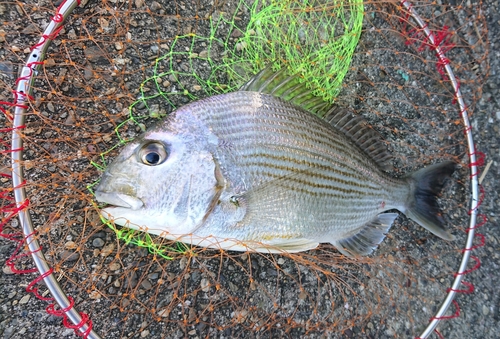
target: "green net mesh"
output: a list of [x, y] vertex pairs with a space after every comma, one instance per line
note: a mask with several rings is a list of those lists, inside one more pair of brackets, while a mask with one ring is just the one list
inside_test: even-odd
[[[158, 97], [176, 107], [168, 97], [181, 94], [192, 100], [202, 96], [235, 91], [254, 74], [270, 64], [276, 69], [287, 67], [290, 74], [299, 74], [306, 84], [327, 101], [333, 102], [341, 88], [342, 81], [348, 70], [356, 46], [360, 36], [363, 16], [363, 2], [352, 1], [341, 1], [256, 1], [250, 5], [240, 2], [232, 14], [220, 11], [209, 16], [210, 26], [210, 33], [207, 37], [193, 33], [178, 36], [167, 46], [169, 51], [155, 61], [152, 76], [145, 80], [141, 86], [141, 98], [133, 106], [139, 104], [147, 105], [153, 99]], [[166, 112], [150, 108], [153, 117], [160, 116]], [[242, 27], [242, 15], [248, 16], [249, 23]]]

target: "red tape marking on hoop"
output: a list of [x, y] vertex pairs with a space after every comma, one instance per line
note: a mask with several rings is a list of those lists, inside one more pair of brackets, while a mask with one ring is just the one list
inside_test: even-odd
[[[55, 304], [53, 303], [46, 307], [46, 313], [60, 317], [64, 317], [62, 321], [64, 326], [68, 328], [73, 329], [76, 335], [81, 336], [86, 339], [92, 330], [93, 324], [89, 316], [85, 313], [79, 313], [82, 319], [79, 324], [73, 324], [69, 322], [66, 313], [71, 310], [74, 306], [74, 298], [68, 296], [69, 305], [65, 308], [58, 310], [55, 309]], [[88, 327], [84, 332], [80, 331], [86, 324]]]

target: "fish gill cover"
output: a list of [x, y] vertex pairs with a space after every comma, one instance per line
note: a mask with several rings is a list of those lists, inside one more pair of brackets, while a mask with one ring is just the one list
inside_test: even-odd
[[[430, 42], [402, 4], [394, 2], [284, 1], [269, 2], [221, 1], [117, 1], [89, 2], [75, 11], [53, 42], [36, 78], [21, 136], [25, 143], [23, 162], [31, 216], [48, 263], [60, 280], [61, 287], [91, 320], [93, 329], [103, 337], [187, 337], [276, 338], [417, 337], [434, 314], [452, 280], [462, 252], [469, 209], [469, 179], [466, 143], [454, 92], [443, 68], [448, 62], [453, 67], [468, 105], [469, 114], [473, 114], [488, 66], [480, 4], [432, 5], [426, 2], [413, 3], [446, 53], [447, 59], [437, 58]], [[343, 257], [329, 244], [304, 253], [282, 254], [241, 253], [192, 247], [140, 232], [103, 223], [90, 189], [120, 147], [174, 109], [195, 99], [234, 90], [268, 63], [300, 72], [306, 84], [327, 100], [354, 109], [382, 134], [395, 156], [393, 174], [401, 175], [444, 159], [452, 159], [463, 165], [439, 200], [448, 227], [458, 240], [444, 243], [402, 216], [374, 255], [356, 260]], [[5, 24], [0, 29], [1, 102], [7, 102], [19, 68], [56, 9], [48, 2], [0, 2], [0, 10]], [[2, 207], [6, 213], [1, 233], [20, 240], [8, 180], [3, 181]], [[24, 271], [33, 267], [22, 246], [8, 261], [10, 269]], [[439, 329], [448, 337], [467, 336], [449, 321]], [[1, 130], [4, 154], [9, 155], [10, 130]], [[57, 325], [48, 321], [40, 337], [58, 332]], [[8, 155], [2, 161], [4, 176], [10, 175]], [[32, 299], [30, 305], [41, 311], [45, 302]], [[8, 126], [11, 109], [7, 108], [1, 122]], [[15, 242], [6, 243], [7, 251], [14, 252]]]

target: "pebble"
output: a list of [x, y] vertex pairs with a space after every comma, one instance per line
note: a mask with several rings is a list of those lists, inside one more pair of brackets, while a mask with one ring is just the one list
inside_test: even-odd
[[150, 334], [149, 330], [143, 330], [140, 335], [142, 337], [140, 338], [144, 338], [146, 337]]
[[74, 29], [71, 29], [68, 33], [68, 38], [72, 40], [76, 39], [77, 37], [76, 33]]
[[99, 18], [98, 21], [99, 25], [100, 23], [101, 29], [103, 29], [104, 31], [108, 31], [109, 29], [109, 21], [104, 18]]
[[4, 266], [2, 270], [4, 274], [9, 275], [14, 274], [14, 272], [12, 270], [10, 266]]
[[75, 249], [77, 248], [77, 244], [76, 243], [72, 241], [69, 241], [65, 243], [64, 247], [67, 249]]
[[102, 255], [100, 256], [106, 257], [110, 255], [113, 251], [115, 247], [115, 246], [114, 242], [103, 247], [100, 254]]
[[147, 290], [151, 289], [152, 285], [150, 281], [149, 283], [149, 280], [144, 280], [143, 282], [142, 280], [141, 286], [146, 290]]
[[94, 300], [99, 299], [101, 298], [101, 294], [97, 291], [94, 290], [89, 293], [89, 298]]
[[10, 338], [15, 331], [16, 330], [15, 327], [8, 327], [10, 328], [6, 328], [3, 333], [3, 338], [6, 339]]
[[93, 246], [97, 248], [99, 248], [103, 247], [105, 243], [103, 239], [99, 238], [95, 238], [92, 243]]
[[75, 261], [79, 259], [79, 254], [75, 252], [67, 250], [65, 250], [61, 252], [59, 256], [61, 260], [69, 262]]
[[157, 312], [158, 316], [163, 317], [168, 317], [170, 313], [168, 309], [164, 309], [160, 310], [158, 313]]
[[211, 291], [210, 290], [210, 285], [209, 281], [205, 278], [202, 278], [200, 284], [202, 291], [207, 292]]
[[162, 5], [157, 2], [158, 1], [155, 1], [151, 2], [149, 6], [151, 11], [154, 12], [156, 12], [162, 8]]
[[114, 271], [118, 270], [122, 267], [121, 266], [119, 263], [115, 262], [111, 263], [109, 266], [109, 270]]
[[487, 316], [489, 314], [489, 310], [490, 311], [488, 306], [484, 305], [482, 307], [482, 311], [483, 315]]
[[159, 275], [159, 273], [152, 273], [148, 275], [148, 278], [152, 280], [154, 280], [158, 279]]
[[89, 62], [95, 62], [93, 63], [103, 60], [105, 60], [106, 54], [99, 47], [95, 46], [90, 46], [84, 49], [84, 53], [86, 58]]
[[12, 64], [4, 62], [0, 62], [0, 73], [4, 74], [8, 76], [13, 76], [16, 74], [12, 66]]
[[32, 295], [28, 294], [24, 296], [19, 300], [19, 304], [24, 304], [28, 303], [29, 299], [30, 301], [31, 296]]

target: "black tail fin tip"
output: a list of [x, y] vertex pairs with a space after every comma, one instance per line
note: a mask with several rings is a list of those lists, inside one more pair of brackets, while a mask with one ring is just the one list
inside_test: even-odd
[[445, 240], [453, 240], [456, 238], [444, 229], [444, 219], [438, 204], [437, 198], [446, 182], [451, 177], [457, 166], [456, 162], [448, 161], [439, 164], [432, 165], [417, 171], [410, 176], [413, 180], [414, 193], [410, 201], [405, 214], [409, 217], [434, 234]]

